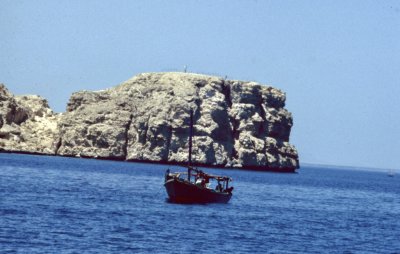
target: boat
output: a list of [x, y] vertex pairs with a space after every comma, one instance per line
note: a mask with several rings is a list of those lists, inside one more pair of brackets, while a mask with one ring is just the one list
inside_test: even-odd
[[394, 177], [395, 176], [395, 172], [392, 170], [390, 170], [387, 175], [390, 177]]
[[232, 178], [225, 176], [212, 175], [204, 172], [204, 171], [192, 166], [192, 146], [193, 124], [193, 110], [190, 110], [190, 120], [189, 143], [189, 154], [187, 170], [188, 171], [171, 173], [169, 169], [166, 169], [164, 186], [165, 186], [170, 202], [177, 203], [228, 203], [232, 196], [232, 192], [234, 188], [229, 186], [229, 182], [231, 182]]

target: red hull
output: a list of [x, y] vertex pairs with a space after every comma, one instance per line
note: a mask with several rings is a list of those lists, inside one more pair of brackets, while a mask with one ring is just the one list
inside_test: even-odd
[[199, 186], [192, 183], [179, 178], [171, 178], [166, 181], [164, 185], [167, 191], [169, 198], [170, 202], [181, 203], [228, 203], [232, 196], [232, 193], [226, 192], [220, 192], [210, 189]]

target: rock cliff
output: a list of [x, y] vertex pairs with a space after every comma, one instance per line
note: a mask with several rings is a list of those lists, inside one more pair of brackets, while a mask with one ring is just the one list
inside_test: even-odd
[[8, 151], [17, 151], [74, 156], [154, 162], [186, 163], [188, 155], [189, 113], [191, 107], [194, 113], [193, 161], [200, 165], [252, 168], [266, 170], [292, 171], [299, 166], [297, 150], [289, 142], [290, 131], [293, 124], [292, 116], [285, 108], [285, 94], [280, 90], [253, 82], [226, 80], [217, 77], [185, 73], [145, 73], [140, 74], [113, 88], [96, 92], [82, 91], [73, 94], [67, 106], [67, 111], [61, 115], [54, 114], [49, 108], [46, 101], [37, 96], [13, 97], [3, 86], [0, 90], [0, 149]]
[[49, 107], [47, 101], [39, 96], [34, 95], [24, 96], [13, 96], [6, 88], [3, 84], [0, 84], [0, 151], [19, 152], [55, 155], [57, 145], [56, 141], [58, 136], [58, 129], [57, 124], [61, 114], [55, 114]]

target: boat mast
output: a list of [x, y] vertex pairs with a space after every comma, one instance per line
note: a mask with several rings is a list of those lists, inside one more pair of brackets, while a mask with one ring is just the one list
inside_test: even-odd
[[190, 119], [189, 136], [189, 150], [188, 167], [188, 181], [190, 181], [191, 173], [192, 155], [192, 144], [193, 126], [193, 110], [194, 109], [190, 108]]

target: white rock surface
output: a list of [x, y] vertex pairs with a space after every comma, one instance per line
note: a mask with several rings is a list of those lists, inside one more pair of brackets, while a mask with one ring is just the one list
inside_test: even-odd
[[50, 109], [46, 100], [36, 95], [22, 96], [14, 96], [7, 90], [3, 84], [0, 84], [0, 150], [12, 152], [20, 152], [44, 154], [55, 154], [57, 147], [58, 128], [57, 125], [60, 115], [55, 113]]
[[267, 170], [292, 171], [298, 167], [298, 154], [293, 145], [289, 144], [290, 131], [293, 124], [292, 116], [285, 108], [285, 94], [280, 90], [253, 82], [226, 80], [217, 77], [187, 73], [142, 73], [113, 88], [96, 92], [86, 91], [77, 92], [72, 95], [67, 106], [67, 112], [57, 116], [50, 110], [44, 100], [37, 96], [14, 97], [0, 88], [0, 111], [3, 115], [0, 119], [0, 126], [4, 125], [0, 130], [0, 149], [7, 151], [19, 151], [56, 154], [66, 156], [93, 157], [97, 158], [178, 163], [186, 163], [188, 156], [189, 112], [191, 107], [194, 111], [193, 161], [200, 165], [229, 166]]

